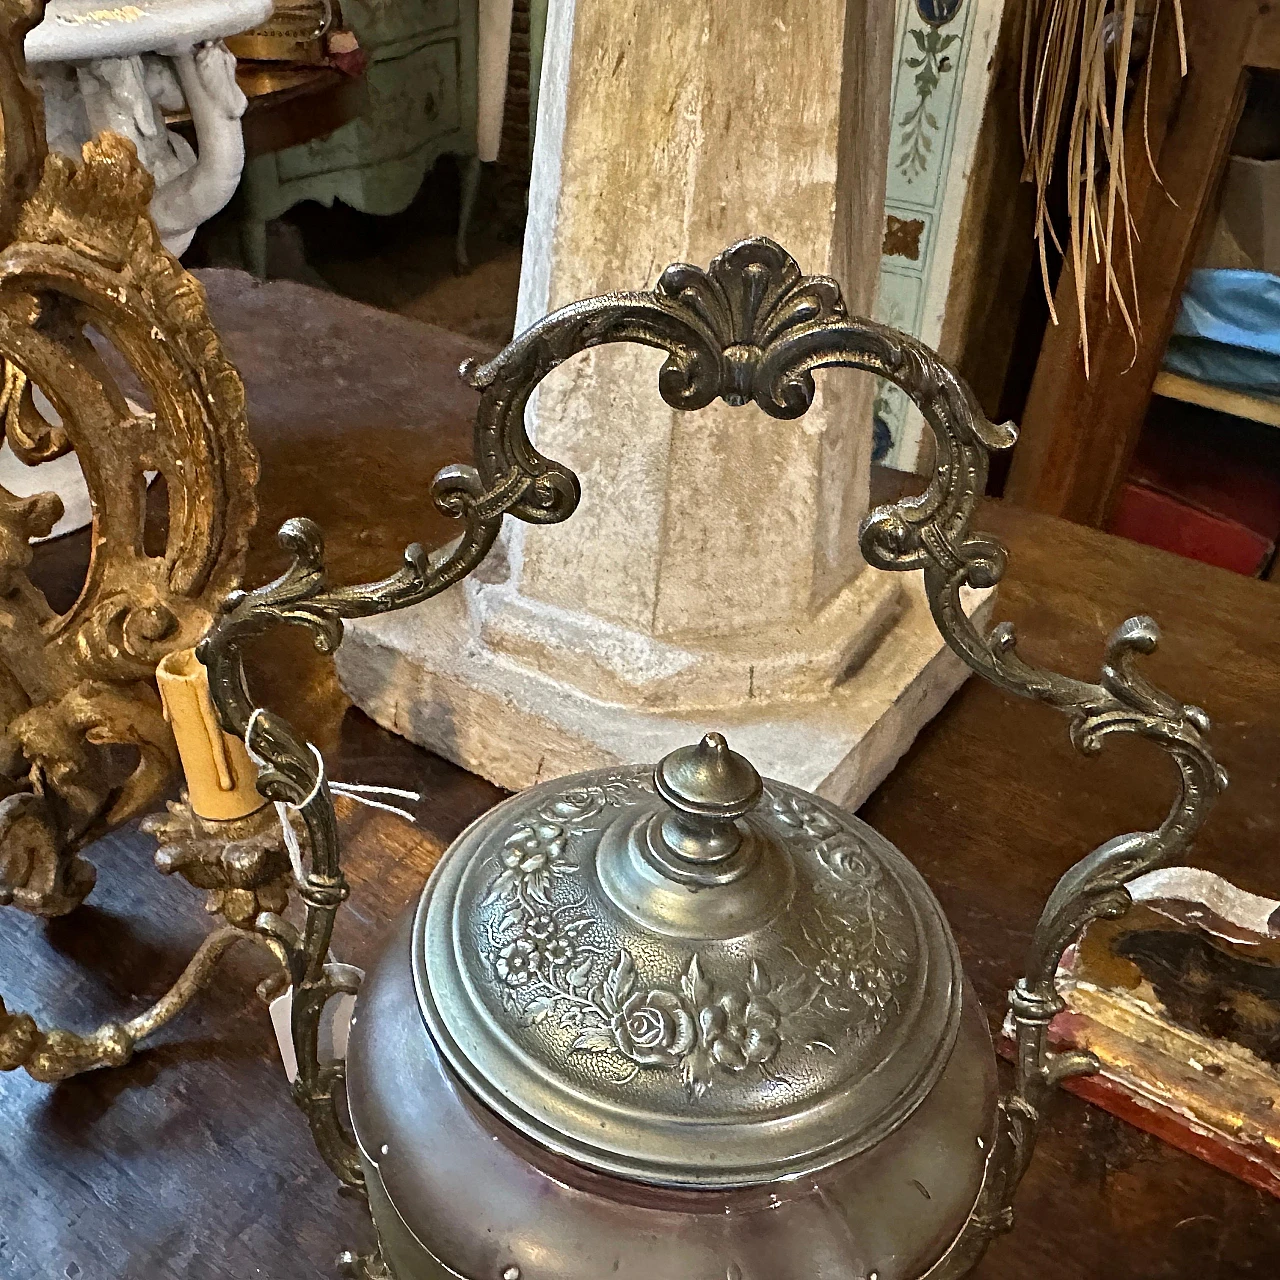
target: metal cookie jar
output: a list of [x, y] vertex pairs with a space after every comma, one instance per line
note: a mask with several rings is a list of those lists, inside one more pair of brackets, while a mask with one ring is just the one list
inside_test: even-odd
[[[367, 587], [329, 587], [318, 528], [298, 519], [280, 531], [294, 564], [277, 582], [233, 598], [202, 648], [223, 723], [266, 762], [258, 783], [265, 796], [300, 807], [309, 839], [302, 931], [267, 912], [255, 924], [289, 960], [298, 1075], [293, 1090], [334, 1173], [366, 1193], [381, 1243], [374, 1256], [346, 1258], [352, 1274], [406, 1280], [948, 1280], [970, 1271], [992, 1235], [1006, 1228], [1048, 1094], [1064, 1076], [1096, 1069], [1090, 1055], [1049, 1050], [1047, 1025], [1062, 1006], [1053, 982], [1060, 955], [1087, 922], [1128, 909], [1127, 880], [1181, 854], [1225, 780], [1205, 745], [1206, 717], [1155, 689], [1135, 668], [1158, 638], [1151, 619], [1131, 618], [1114, 632], [1096, 685], [1025, 663], [1006, 624], [981, 632], [961, 605], [962, 588], [994, 586], [1004, 570], [1004, 549], [968, 527], [987, 475], [988, 450], [1012, 445], [1014, 430], [986, 422], [967, 387], [916, 339], [847, 314], [835, 281], [806, 277], [778, 244], [757, 238], [731, 246], [706, 269], [670, 266], [652, 292], [608, 294], [554, 312], [466, 376], [481, 392], [473, 467], [447, 467], [433, 485], [436, 506], [461, 521], [462, 537], [431, 555], [411, 546], [399, 572]], [[254, 705], [240, 659], [243, 642], [284, 621], [309, 627], [325, 651], [340, 643], [343, 619], [404, 607], [456, 584], [486, 556], [506, 515], [541, 524], [567, 519], [579, 500], [577, 477], [535, 450], [524, 432], [523, 407], [540, 380], [576, 351], [622, 340], [665, 350], [658, 391], [676, 409], [754, 402], [777, 419], [806, 412], [817, 368], [851, 366], [891, 379], [915, 401], [935, 435], [937, 465], [926, 494], [871, 513], [860, 532], [864, 557], [880, 570], [920, 570], [942, 637], [974, 670], [1007, 690], [1061, 707], [1079, 749], [1094, 752], [1111, 733], [1141, 734], [1167, 750], [1176, 767], [1177, 797], [1159, 829], [1111, 839], [1067, 872], [1047, 902], [1009, 1008], [1017, 1049], [1012, 1091], [1000, 1097], [988, 1029], [936, 900], [906, 859], [870, 827], [825, 800], [765, 778], [714, 731], [647, 766], [605, 769], [538, 785], [495, 807], [455, 841], [363, 983], [345, 1063], [321, 1060], [319, 1027], [327, 1000], [350, 980], [327, 960], [334, 917], [346, 895], [332, 803], [318, 756], [281, 718]]]

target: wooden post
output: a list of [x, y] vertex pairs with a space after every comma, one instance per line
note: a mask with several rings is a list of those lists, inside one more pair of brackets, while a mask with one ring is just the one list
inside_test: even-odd
[[1134, 258], [1142, 328], [1136, 352], [1117, 308], [1104, 306], [1102, 270], [1092, 270], [1087, 287], [1087, 313], [1092, 372], [1086, 379], [1080, 349], [1074, 278], [1069, 265], [1063, 268], [1055, 299], [1060, 324], [1046, 331], [1004, 496], [1016, 503], [1096, 527], [1105, 526], [1113, 510], [1141, 430], [1206, 214], [1211, 210], [1241, 110], [1250, 66], [1275, 66], [1280, 60], [1280, 14], [1267, 4], [1184, 4], [1189, 71], [1185, 81], [1179, 74], [1177, 42], [1172, 22], [1161, 22], [1153, 52], [1148, 135], [1160, 180], [1151, 172], [1144, 150], [1141, 97], [1136, 94], [1125, 134], [1129, 195], [1137, 225]]

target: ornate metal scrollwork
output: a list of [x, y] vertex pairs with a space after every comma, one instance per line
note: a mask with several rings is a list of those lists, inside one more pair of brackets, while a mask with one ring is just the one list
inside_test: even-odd
[[[0, 488], [0, 900], [40, 915], [60, 915], [79, 905], [94, 883], [94, 868], [76, 853], [101, 833], [155, 807], [177, 773], [178, 755], [153, 682], [157, 661], [203, 636], [226, 592], [239, 583], [256, 508], [257, 457], [248, 439], [243, 389], [211, 326], [201, 286], [165, 251], [148, 212], [153, 182], [124, 138], [105, 133], [85, 146], [81, 162], [46, 152], [41, 97], [23, 59], [23, 37], [43, 17], [43, 3], [11, 0], [0, 5], [0, 414], [9, 448], [32, 467], [75, 450], [92, 501], [94, 524], [90, 566], [80, 596], [65, 614], [56, 612], [30, 578], [31, 538], [48, 534], [62, 511], [53, 493], [20, 499]], [[127, 1059], [135, 1043], [186, 1005], [219, 956], [240, 937], [274, 948], [264, 936], [233, 927], [211, 934], [168, 995], [140, 1016], [84, 1036], [39, 1029], [29, 1016], [0, 1008], [0, 1069], [23, 1067], [39, 1079], [54, 1079]], [[146, 472], [165, 477], [169, 521], [162, 548], [146, 537]], [[153, 408], [137, 412], [116, 372], [122, 359]], [[188, 878], [216, 890], [242, 887], [204, 866]], [[56, 413], [41, 413], [36, 388]]]
[[319, 1017], [333, 987], [325, 962], [334, 915], [345, 894], [329, 794], [314, 756], [281, 718], [255, 709], [240, 660], [243, 642], [281, 622], [305, 626], [325, 653], [340, 643], [343, 619], [384, 612], [430, 598], [467, 575], [489, 551], [506, 514], [537, 524], [565, 520], [578, 504], [578, 482], [570, 470], [538, 453], [524, 432], [524, 405], [540, 380], [573, 354], [610, 342], [636, 342], [666, 351], [657, 386], [667, 404], [692, 411], [721, 398], [736, 406], [751, 401], [775, 418], [795, 418], [812, 402], [814, 370], [839, 366], [873, 372], [899, 385], [918, 406], [935, 435], [937, 465], [926, 494], [871, 513], [861, 533], [864, 556], [879, 569], [922, 570], [934, 618], [947, 643], [975, 670], [1006, 690], [1056, 705], [1070, 715], [1072, 739], [1086, 753], [1121, 732], [1148, 737], [1170, 753], [1179, 771], [1180, 790], [1168, 818], [1157, 830], [1118, 837], [1089, 855], [1062, 877], [1037, 926], [1025, 974], [1009, 1000], [1019, 1043], [1016, 1088], [1002, 1100], [1000, 1138], [990, 1155], [982, 1197], [962, 1235], [930, 1274], [936, 1280], [962, 1275], [977, 1262], [990, 1236], [1010, 1224], [1012, 1196], [1028, 1160], [1046, 1093], [1065, 1075], [1096, 1069], [1088, 1055], [1049, 1053], [1047, 1024], [1061, 1006], [1052, 981], [1063, 948], [1088, 921], [1128, 909], [1125, 881], [1182, 851], [1226, 780], [1204, 744], [1205, 714], [1156, 690], [1137, 672], [1135, 657], [1154, 648], [1158, 632], [1149, 618], [1130, 619], [1110, 639], [1100, 683], [1092, 684], [1029, 665], [1017, 653], [1010, 625], [981, 634], [960, 605], [962, 587], [993, 587], [1004, 573], [1006, 554], [997, 541], [969, 531], [970, 520], [986, 483], [989, 451], [1013, 445], [1015, 429], [987, 422], [968, 387], [929, 349], [906, 334], [848, 315], [834, 280], [805, 277], [785, 250], [763, 238], [730, 246], [706, 271], [686, 265], [669, 266], [652, 292], [610, 294], [573, 304], [538, 322], [486, 365], [463, 367], [463, 376], [483, 393], [475, 427], [475, 466], [449, 466], [434, 481], [435, 505], [463, 523], [462, 538], [430, 555], [414, 544], [400, 572], [367, 586], [332, 587], [324, 576], [322, 535], [310, 521], [289, 520], [279, 534], [294, 563], [282, 577], [257, 591], [235, 594], [202, 647], [224, 724], [270, 762], [259, 782], [265, 796], [301, 805], [312, 851], [305, 936], [291, 935], [269, 914], [258, 921], [287, 950], [297, 991], [293, 1017], [301, 1070], [294, 1093], [310, 1118], [320, 1148], [341, 1178], [359, 1184], [358, 1155], [339, 1122], [333, 1098], [342, 1067], [315, 1059]]
[[[153, 182], [125, 140], [107, 133], [86, 145], [82, 163], [46, 153], [40, 96], [22, 58], [23, 35], [43, 16], [39, 3], [7, 3], [0, 12], [0, 68], [4, 182], [0, 190], [0, 354], [4, 359], [3, 421], [9, 447], [30, 466], [76, 451], [93, 503], [95, 536], [87, 580], [69, 612], [57, 615], [27, 577], [31, 537], [47, 534], [62, 511], [54, 494], [22, 499], [0, 493], [0, 576], [4, 585], [4, 642], [0, 644], [0, 793], [0, 895], [37, 914], [60, 914], [78, 905], [93, 884], [93, 868], [75, 852], [104, 831], [154, 807], [177, 769], [176, 752], [151, 679], [158, 659], [201, 638], [225, 592], [238, 583], [255, 514], [256, 456], [248, 440], [241, 383], [222, 353], [197, 284], [163, 248], [147, 211]], [[149, 553], [143, 539], [147, 471], [160, 472], [167, 484], [169, 528], [163, 551]], [[155, 412], [136, 413], [90, 335], [96, 333], [116, 349], [151, 399]], [[113, 747], [132, 748], [139, 762], [124, 775], [112, 764]], [[36, 407], [37, 387], [61, 419], [51, 422]]]

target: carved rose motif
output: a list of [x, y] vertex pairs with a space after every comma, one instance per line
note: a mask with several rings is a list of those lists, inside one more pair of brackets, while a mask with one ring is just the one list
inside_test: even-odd
[[[682, 1078], [694, 1096], [700, 1096], [710, 1088], [718, 1071], [740, 1072], [769, 1063], [781, 1046], [781, 1008], [772, 998], [771, 982], [759, 963], [752, 962], [744, 990], [731, 986], [720, 992], [704, 974], [699, 956], [695, 952], [681, 977], [679, 993], [663, 987], [636, 991], [637, 976], [632, 956], [624, 950], [617, 955], [604, 981], [591, 996], [609, 1017], [608, 1027], [612, 1039], [589, 1033], [579, 1037], [575, 1050], [595, 1052], [616, 1051], [639, 1067], [678, 1066]], [[798, 986], [778, 994], [778, 1000], [793, 1010], [801, 1003]]]
[[823, 840], [816, 847], [816, 851], [826, 867], [843, 881], [863, 883], [870, 881], [873, 873], [862, 845], [851, 833], [842, 832]]
[[544, 807], [541, 814], [545, 817], [570, 822], [580, 822], [599, 813], [605, 807], [606, 801], [599, 788], [584, 788], [567, 791]]
[[642, 1066], [662, 1065], [674, 1067], [695, 1042], [694, 1019], [678, 995], [666, 990], [656, 989], [643, 994], [635, 992], [611, 1019], [611, 1028], [619, 1051], [630, 1060]]
[[[499, 852], [485, 904], [500, 904], [488, 925], [489, 961], [509, 1009], [526, 1027], [553, 1020], [570, 1032], [566, 1052], [612, 1055], [634, 1071], [676, 1069], [692, 1097], [702, 1097], [720, 1076], [767, 1070], [786, 1044], [818, 1043], [830, 1051], [842, 1035], [873, 1035], [896, 1000], [906, 954], [885, 930], [884, 907], [877, 892], [879, 869], [863, 844], [817, 805], [788, 794], [768, 795], [769, 814], [791, 838], [807, 842], [832, 878], [818, 884], [811, 959], [777, 983], [756, 959], [728, 972], [708, 973], [698, 952], [689, 957], [677, 984], [646, 982], [629, 950], [620, 949], [585, 910], [588, 898], [577, 894], [580, 867], [569, 849], [572, 835], [608, 806], [628, 802], [631, 787], [648, 788], [643, 779], [617, 779], [565, 792], [543, 805], [536, 817], [515, 827]], [[561, 877], [569, 886], [570, 900], [552, 890]]]

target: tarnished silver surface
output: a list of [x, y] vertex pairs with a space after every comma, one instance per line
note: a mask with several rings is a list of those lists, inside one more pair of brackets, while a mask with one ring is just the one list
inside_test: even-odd
[[499, 1280], [512, 1267], [526, 1280], [855, 1280], [914, 1280], [946, 1249], [979, 1193], [985, 1157], [996, 1132], [997, 1071], [985, 1017], [966, 981], [960, 1030], [938, 1081], [908, 1118], [876, 1146], [811, 1175], [728, 1189], [662, 1188], [604, 1174], [549, 1152], [480, 1105], [450, 1070], [422, 1022], [410, 969], [412, 913], [391, 931], [387, 947], [370, 968], [361, 994], [347, 1058], [352, 1117], [386, 1261], [395, 1280]]
[[670, 808], [644, 842], [646, 860], [667, 878], [692, 888], [724, 886], [748, 873], [758, 855], [751, 841], [745, 841], [737, 823], [761, 799], [762, 781], [750, 761], [730, 750], [722, 734], [709, 732], [698, 744], [675, 750], [662, 759], [654, 772], [654, 788]]
[[[1068, 677], [1022, 660], [1007, 623], [982, 634], [960, 607], [962, 588], [994, 586], [1005, 572], [1004, 547], [968, 527], [986, 483], [989, 451], [1012, 446], [1016, 430], [987, 422], [969, 389], [929, 348], [907, 335], [847, 313], [834, 280], [805, 277], [780, 245], [759, 237], [731, 245], [706, 269], [675, 263], [648, 293], [612, 293], [568, 305], [539, 321], [486, 364], [462, 370], [482, 396], [476, 420], [474, 466], [445, 467], [432, 488], [437, 508], [462, 522], [461, 535], [431, 555], [411, 545], [400, 570], [377, 583], [333, 588], [326, 579], [321, 531], [309, 520], [286, 521], [279, 538], [294, 562], [277, 581], [232, 599], [202, 648], [225, 729], [243, 735], [266, 762], [258, 785], [265, 796], [299, 805], [310, 838], [303, 932], [267, 912], [256, 924], [288, 958], [295, 994], [291, 1014], [300, 1072], [293, 1091], [331, 1168], [352, 1186], [364, 1182], [361, 1154], [342, 1128], [337, 1102], [344, 1067], [318, 1058], [318, 1030], [325, 1003], [339, 987], [326, 958], [335, 914], [347, 891], [340, 864], [332, 800], [312, 753], [281, 717], [255, 708], [242, 665], [244, 643], [281, 623], [305, 626], [325, 652], [340, 643], [343, 619], [394, 610], [433, 597], [469, 574], [489, 551], [507, 514], [530, 523], [556, 523], [572, 515], [580, 495], [571, 470], [537, 452], [524, 431], [524, 409], [535, 387], [562, 362], [581, 351], [614, 342], [636, 342], [666, 351], [657, 386], [666, 403], [681, 410], [752, 401], [772, 418], [798, 418], [813, 402], [815, 370], [838, 366], [871, 372], [904, 389], [932, 429], [936, 469], [925, 494], [870, 513], [861, 531], [862, 554], [876, 568], [921, 571], [934, 618], [947, 644], [973, 669], [1005, 690], [1058, 707], [1069, 716], [1073, 743], [1091, 753], [1117, 732], [1143, 736], [1167, 752], [1177, 768], [1178, 792], [1159, 828], [1116, 837], [1080, 860], [1056, 886], [1037, 925], [1024, 977], [1009, 998], [1018, 1049], [1015, 1088], [1000, 1101], [998, 1130], [971, 1213], [927, 1274], [929, 1280], [954, 1280], [974, 1267], [991, 1236], [1011, 1225], [1013, 1194], [1025, 1170], [1048, 1094], [1064, 1076], [1097, 1069], [1091, 1055], [1051, 1053], [1047, 1025], [1061, 1007], [1053, 976], [1064, 948], [1092, 919], [1123, 914], [1130, 904], [1126, 880], [1181, 857], [1226, 780], [1205, 743], [1206, 715], [1153, 687], [1138, 671], [1137, 657], [1154, 649], [1159, 633], [1151, 618], [1131, 617], [1111, 637], [1098, 683]], [[738, 1074], [711, 1054], [711, 1067], [696, 1058], [678, 1008], [698, 1006], [698, 1045], [713, 1039], [702, 1023], [721, 991], [751, 996], [753, 958], [770, 986], [791, 981], [780, 961], [722, 947], [731, 932], [684, 949], [683, 967], [655, 963], [618, 929], [588, 972], [587, 1003], [598, 982], [612, 1040], [606, 1047], [604, 1025], [560, 1027], [567, 1035], [598, 1031], [600, 1047], [562, 1048], [563, 1063], [620, 1062], [655, 1090], [683, 1088], [686, 1114], [705, 1117], [731, 1093]], [[677, 900], [635, 895], [643, 866], [690, 869], [704, 880], [722, 852], [740, 868], [750, 860], [716, 842], [728, 832], [673, 820], [665, 836], [647, 829], [649, 857], [605, 856], [607, 832], [601, 832], [595, 861], [615, 906], [633, 905], [650, 924], [677, 915]], [[536, 827], [562, 825], [538, 811], [520, 847], [498, 836], [502, 864], [459, 886], [471, 895], [507, 892], [503, 872], [567, 859], [553, 835], [544, 846]], [[628, 1032], [633, 1047], [658, 1034], [677, 1062], [636, 1063], [614, 1030], [618, 990], [665, 993]], [[514, 944], [524, 916], [504, 906], [489, 944], [493, 978], [533, 970], [532, 953]], [[856, 1013], [855, 1025], [875, 1032], [849, 1051], [864, 1064], [895, 1036], [896, 1018]], [[736, 1038], [770, 1061], [743, 1063], [763, 1078], [793, 1050], [776, 1031], [777, 1049], [757, 1028]], [[881, 1172], [885, 1214], [902, 1210], [900, 1169], [891, 1158]], [[724, 895], [735, 929], [765, 897]], [[689, 1280], [677, 1249], [645, 1277]], [[949, 1145], [937, 1153], [940, 1165], [962, 1170], [968, 1153]], [[456, 952], [475, 965], [485, 953], [478, 933]], [[820, 836], [806, 831], [814, 846], [792, 865], [821, 865]], [[650, 1158], [634, 1128], [629, 1169]], [[812, 952], [795, 955], [796, 973], [819, 973]], [[392, 1054], [380, 1069], [390, 1077], [410, 1065]], [[797, 1101], [799, 1115], [822, 1094], [818, 1085]], [[444, 865], [480, 867], [484, 860], [473, 855]], [[519, 1030], [531, 1035], [554, 1015], [546, 1017]], [[829, 1067], [830, 1098], [842, 1096]], [[905, 1125], [881, 1144], [890, 1151]]]
[[960, 968], [955, 946], [938, 906], [915, 870], [877, 833], [835, 807], [775, 781], [738, 825], [750, 860], [743, 874], [721, 884], [693, 887], [670, 878], [649, 854], [672, 808], [656, 793], [653, 767], [588, 773], [533, 788], [497, 806], [454, 844], [424, 893], [414, 939], [414, 969], [426, 1024], [453, 1068], [486, 1105], [544, 1145], [595, 1168], [667, 1185], [735, 1185], [811, 1171], [863, 1150], [902, 1122], [932, 1086], [950, 1054], [960, 1016]]

